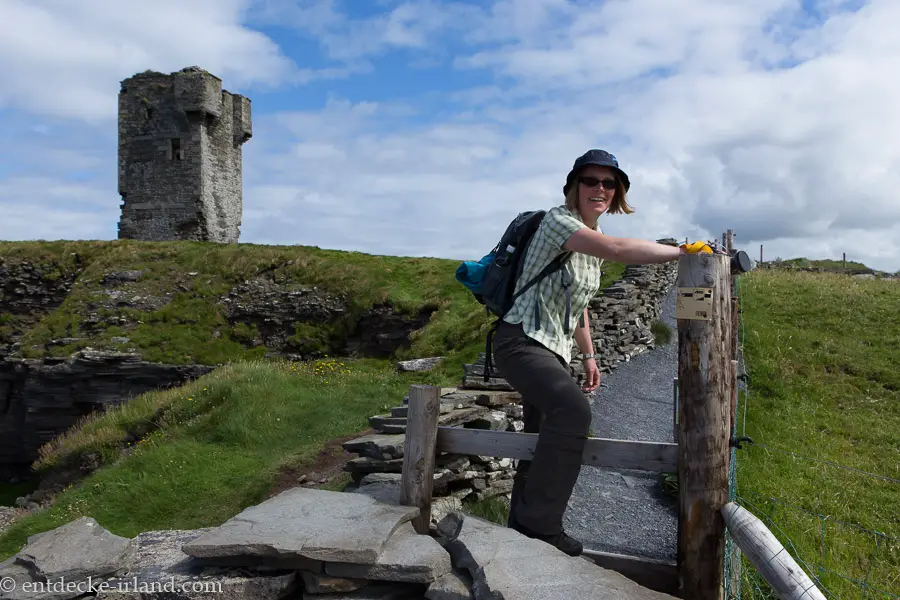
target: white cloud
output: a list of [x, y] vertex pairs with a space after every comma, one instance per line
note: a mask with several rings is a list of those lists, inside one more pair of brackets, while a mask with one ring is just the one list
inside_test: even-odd
[[[853, 14], [837, 3], [819, 3], [820, 20], [813, 20], [788, 0], [674, 3], [657, 0], [631, 0], [588, 5], [549, 0], [545, 2], [501, 2], [471, 25], [468, 39], [481, 45], [494, 40], [502, 44], [456, 56], [458, 66], [488, 68], [514, 84], [459, 91], [460, 113], [440, 123], [414, 126], [388, 120], [374, 104], [341, 107], [348, 117], [336, 116], [337, 104], [320, 113], [294, 116], [306, 125], [325, 118], [322, 134], [303, 126], [304, 147], [331, 147], [329, 157], [290, 164], [290, 176], [313, 189], [330, 191], [334, 203], [356, 207], [355, 215], [370, 205], [366, 226], [377, 226], [387, 239], [372, 239], [371, 251], [398, 252], [401, 247], [416, 248], [416, 253], [471, 257], [492, 243], [514, 211], [558, 203], [562, 181], [574, 157], [594, 145], [614, 150], [632, 174], [635, 215], [606, 219], [606, 232], [648, 238], [672, 235], [712, 238], [731, 227], [750, 251], [761, 242], [786, 255], [803, 255], [814, 249], [832, 258], [847, 250], [858, 259], [892, 270], [900, 266], [900, 200], [897, 196], [900, 156], [898, 147], [900, 84], [884, 76], [900, 56], [900, 48], [888, 25], [900, 16], [900, 4], [877, 0]], [[330, 233], [333, 247], [352, 247], [360, 242], [350, 221]], [[443, 226], [411, 245], [408, 224], [438, 221]], [[314, 211], [296, 231], [300, 244], [323, 214]], [[359, 186], [334, 174], [350, 168]], [[870, 244], [854, 242], [863, 227]], [[399, 218], [391, 206], [407, 211]]]
[[[348, 19], [339, 1], [289, 1], [156, 3], [144, 13], [114, 2], [87, 1], [51, 11], [48, 3], [11, 1], [0, 10], [0, 76], [11, 83], [0, 91], [0, 105], [83, 119], [111, 118], [118, 81], [151, 63], [158, 71], [197, 63], [224, 78], [227, 89], [320, 77], [340, 77], [375, 68], [375, 59], [395, 50], [418, 69], [439, 63], [479, 75], [479, 84], [447, 92], [427, 90], [388, 102], [377, 101], [359, 87], [349, 101], [334, 93], [321, 109], [265, 114], [254, 105], [254, 138], [244, 146], [245, 204], [242, 240], [266, 243], [296, 243], [391, 254], [478, 258], [487, 251], [516, 212], [560, 203], [563, 180], [575, 157], [593, 146], [613, 151], [631, 176], [634, 215], [603, 218], [606, 233], [651, 239], [668, 236], [710, 239], [733, 227], [739, 245], [756, 258], [762, 242], [767, 256], [805, 256], [855, 259], [892, 272], [900, 266], [900, 82], [891, 75], [900, 56], [900, 41], [891, 24], [900, 21], [900, 2], [873, 0], [861, 7], [838, 1], [650, 0], [500, 0], [492, 4], [379, 1], [380, 13], [368, 19]], [[329, 62], [326, 70], [301, 70], [268, 38], [242, 24], [288, 27], [320, 43]], [[119, 214], [113, 176], [103, 183], [108, 204], [95, 231], [113, 230]], [[3, 28], [12, 16], [18, 30], [59, 40], [58, 49], [27, 40], [6, 42]], [[65, 144], [55, 152], [60, 165], [78, 163]], [[10, 67], [11, 46], [25, 58]]]
[[118, 0], [81, 0], [63, 3], [50, 0], [3, 0], [0, 7], [0, 108], [21, 109], [34, 114], [103, 121], [116, 119], [118, 82], [138, 72], [148, 69], [170, 72], [196, 63], [228, 81], [231, 90], [251, 85], [273, 86], [290, 79], [306, 79], [314, 75], [309, 71], [299, 70], [268, 37], [240, 25], [245, 3], [241, 0], [155, 0], [151, 2], [122, 2]]
[[12, 177], [0, 181], [0, 240], [56, 239], [108, 239], [117, 235], [116, 226], [118, 219], [118, 196], [115, 192], [101, 185], [86, 183], [67, 183], [47, 177]]

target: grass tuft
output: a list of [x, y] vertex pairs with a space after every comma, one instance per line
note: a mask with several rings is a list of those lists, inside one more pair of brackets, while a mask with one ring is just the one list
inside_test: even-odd
[[656, 346], [662, 346], [668, 344], [673, 338], [673, 330], [669, 325], [662, 321], [656, 319], [651, 326], [651, 332], [654, 337], [654, 342]]

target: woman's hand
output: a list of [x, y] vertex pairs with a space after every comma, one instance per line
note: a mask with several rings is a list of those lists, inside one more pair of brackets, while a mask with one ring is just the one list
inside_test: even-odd
[[583, 363], [585, 372], [585, 379], [583, 389], [586, 392], [592, 392], [599, 386], [601, 377], [600, 372], [595, 359], [594, 358], [584, 359]]

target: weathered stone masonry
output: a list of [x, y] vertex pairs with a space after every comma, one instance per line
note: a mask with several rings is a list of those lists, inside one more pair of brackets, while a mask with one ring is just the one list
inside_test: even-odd
[[119, 97], [119, 192], [123, 199], [118, 238], [150, 241], [187, 240], [235, 243], [239, 240], [242, 212], [242, 146], [252, 135], [250, 99], [225, 91], [219, 78], [197, 67], [190, 67], [171, 74], [148, 71], [122, 81]]

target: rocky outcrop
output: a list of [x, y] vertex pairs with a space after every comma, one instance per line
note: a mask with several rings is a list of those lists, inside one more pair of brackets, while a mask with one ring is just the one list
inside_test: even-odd
[[219, 303], [230, 323], [251, 326], [259, 333], [259, 338], [250, 341], [251, 345], [265, 345], [272, 354], [298, 359], [311, 359], [327, 355], [389, 357], [397, 350], [409, 346], [411, 333], [427, 323], [434, 309], [427, 307], [413, 315], [399, 314], [392, 306], [380, 305], [371, 307], [358, 314], [351, 311], [348, 299], [330, 294], [318, 287], [286, 281], [276, 281], [267, 276], [260, 276], [236, 286]]
[[69, 294], [78, 272], [78, 264], [71, 270], [61, 269], [58, 265], [11, 259], [0, 257], [0, 359], [16, 350], [18, 338], [42, 316], [58, 308]]
[[209, 371], [214, 367], [201, 365], [180, 366], [148, 363], [135, 354], [94, 351], [87, 348], [66, 359], [25, 360], [13, 359], [0, 360], [0, 480], [27, 474], [31, 463], [37, 458], [39, 447], [70, 427], [85, 415], [125, 401], [147, 391], [180, 385]]
[[111, 534], [90, 517], [82, 517], [57, 529], [29, 537], [27, 545], [0, 566], [1, 598], [16, 600], [89, 598], [127, 600], [223, 598], [231, 600], [268, 600], [292, 598], [346, 600], [499, 600], [510, 599], [661, 600], [673, 597], [643, 588], [617, 572], [603, 569], [582, 558], [569, 557], [552, 546], [528, 538], [516, 532], [455, 511], [432, 520], [429, 534], [417, 534], [410, 523], [420, 511], [392, 500], [378, 500], [364, 494], [293, 488], [247, 509], [217, 527], [188, 530], [146, 531], [130, 539]]
[[0, 257], [0, 313], [19, 315], [39, 315], [44, 314], [58, 307], [70, 293], [73, 283], [79, 271], [75, 269], [71, 270], [62, 270], [55, 264], [45, 264], [28, 261], [16, 261]]

